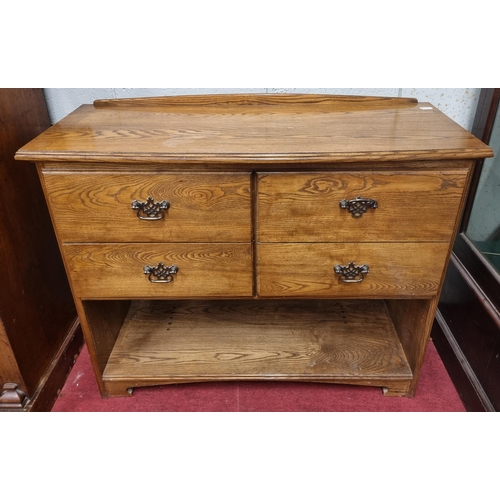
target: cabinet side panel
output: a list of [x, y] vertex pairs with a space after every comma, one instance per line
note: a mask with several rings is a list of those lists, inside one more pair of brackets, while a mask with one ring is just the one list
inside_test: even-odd
[[79, 309], [81, 310], [80, 317], [82, 323], [82, 327], [94, 368], [99, 384], [101, 384], [102, 374], [107, 363], [127, 313], [130, 306], [130, 301], [78, 301]]
[[413, 374], [413, 381], [410, 390], [410, 395], [413, 396], [417, 386], [421, 368], [429, 339], [432, 325], [437, 305], [437, 298], [435, 297], [429, 300], [387, 300], [386, 303], [391, 317]]
[[456, 237], [469, 185], [473, 164], [472, 160], [463, 162], [464, 171], [468, 174], [463, 188], [460, 205], [457, 211], [453, 229], [444, 266], [442, 267], [437, 295], [429, 300], [419, 300], [415, 301], [403, 300], [388, 300], [387, 305], [409, 363], [413, 373], [413, 380], [410, 390], [410, 395], [414, 395], [417, 387], [426, 348], [429, 341], [439, 299], [443, 286], [446, 271], [448, 267], [452, 249], [452, 244]]

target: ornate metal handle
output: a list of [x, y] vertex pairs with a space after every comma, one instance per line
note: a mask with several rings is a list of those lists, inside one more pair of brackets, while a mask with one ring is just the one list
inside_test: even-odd
[[138, 218], [142, 220], [159, 220], [163, 219], [164, 215], [163, 211], [169, 209], [170, 205], [168, 201], [164, 200], [160, 202], [154, 202], [154, 199], [152, 197], [148, 197], [147, 202], [142, 202], [135, 199], [132, 203], [131, 208], [138, 211], [137, 214]]
[[357, 266], [354, 262], [350, 262], [347, 266], [339, 265], [335, 266], [334, 269], [335, 273], [340, 275], [339, 280], [344, 283], [358, 283], [364, 281], [365, 275], [369, 273], [369, 266], [367, 265]]
[[144, 266], [144, 274], [148, 274], [149, 281], [152, 283], [169, 283], [173, 281], [173, 275], [177, 274], [178, 270], [178, 267], [174, 265], [170, 266], [166, 266], [161, 262], [156, 266]]
[[373, 199], [368, 199], [358, 196], [354, 199], [348, 201], [343, 199], [340, 203], [340, 207], [343, 209], [347, 209], [351, 213], [353, 218], [361, 218], [366, 211], [370, 208], [374, 209], [378, 208], [378, 202]]

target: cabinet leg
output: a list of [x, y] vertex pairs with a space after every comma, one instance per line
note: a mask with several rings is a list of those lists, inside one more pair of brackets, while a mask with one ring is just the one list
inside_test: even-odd
[[134, 389], [129, 387], [123, 383], [117, 382], [104, 382], [105, 392], [106, 392], [105, 397], [129, 397], [133, 395]]
[[413, 397], [413, 393], [410, 388], [411, 382], [405, 382], [403, 383], [395, 384], [391, 384], [390, 386], [382, 388], [384, 396], [389, 397]]
[[0, 390], [0, 411], [4, 410], [8, 411], [23, 410], [28, 400], [27, 396], [18, 387], [17, 383], [5, 383]]

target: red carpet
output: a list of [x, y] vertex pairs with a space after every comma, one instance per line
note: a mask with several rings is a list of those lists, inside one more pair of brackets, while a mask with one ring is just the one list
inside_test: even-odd
[[133, 397], [101, 399], [85, 346], [53, 408], [52, 412], [466, 412], [464, 407], [450, 379], [434, 346], [431, 341], [428, 348], [416, 396], [412, 399], [384, 397], [380, 388], [285, 382], [227, 382], [178, 385], [135, 389]]

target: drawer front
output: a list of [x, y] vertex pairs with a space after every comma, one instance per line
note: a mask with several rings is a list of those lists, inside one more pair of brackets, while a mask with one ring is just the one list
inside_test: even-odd
[[[450, 241], [467, 178], [467, 171], [458, 170], [442, 172], [345, 172], [308, 174], [280, 173], [260, 176], [258, 184], [258, 239], [262, 242], [315, 242]], [[363, 198], [361, 204], [355, 201], [357, 197]], [[343, 200], [345, 208], [340, 208]]]
[[[251, 238], [251, 213], [250, 174], [177, 174], [143, 173], [139, 174], [57, 173], [45, 171], [43, 178], [48, 199], [53, 215], [58, 236], [64, 242], [249, 242]], [[137, 205], [132, 209], [132, 202], [146, 203], [150, 196], [153, 200], [149, 207]], [[161, 208], [162, 201], [168, 202], [169, 208]]]
[[252, 250], [250, 244], [121, 244], [84, 245], [63, 245], [63, 253], [74, 292], [79, 298], [153, 298], [227, 297], [251, 297], [253, 292], [252, 273]]
[[[370, 243], [356, 244], [319, 244], [258, 244], [258, 294], [263, 297], [316, 297], [349, 298], [388, 298], [402, 296], [427, 297], [437, 293], [450, 246], [446, 243], [394, 243], [374, 244]], [[336, 273], [335, 266], [343, 266], [341, 275]], [[369, 268], [367, 273], [362, 272], [365, 265]], [[347, 268], [352, 261], [355, 269]]]

